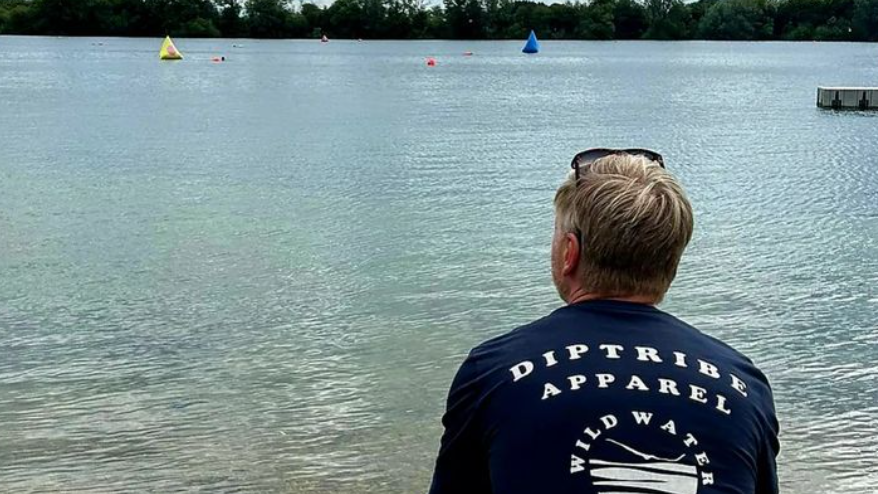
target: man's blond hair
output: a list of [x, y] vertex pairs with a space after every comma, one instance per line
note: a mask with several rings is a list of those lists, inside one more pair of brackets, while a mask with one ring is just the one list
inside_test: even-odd
[[572, 173], [557, 192], [554, 200], [559, 229], [579, 235], [582, 244], [579, 274], [585, 291], [607, 297], [646, 296], [661, 300], [675, 278], [679, 262], [692, 234], [694, 225], [692, 208], [682, 188], [672, 175], [656, 163], [643, 157], [621, 154], [604, 157], [581, 169], [578, 182]]

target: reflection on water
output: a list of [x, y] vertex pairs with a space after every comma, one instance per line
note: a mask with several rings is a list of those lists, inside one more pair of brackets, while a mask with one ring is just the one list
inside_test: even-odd
[[[109, 39], [98, 49], [87, 39], [0, 38], [0, 396], [0, 483], [11, 492], [177, 492], [379, 493], [423, 491], [429, 481], [445, 390], [458, 362], [472, 345], [542, 315], [558, 305], [547, 272], [552, 194], [574, 152], [592, 145], [658, 148], [687, 187], [697, 209], [697, 233], [666, 308], [751, 355], [766, 371], [775, 387], [783, 427], [782, 482], [786, 492], [861, 493], [878, 485], [878, 324], [878, 180], [874, 172], [876, 114], [819, 112], [813, 104], [817, 84], [867, 85], [878, 77], [870, 44], [546, 43], [543, 55], [519, 56], [519, 43], [383, 42], [257, 42], [177, 40], [188, 60], [164, 65], [156, 60], [157, 40]], [[227, 64], [208, 63], [213, 54], [226, 54]], [[438, 67], [424, 67], [426, 55], [438, 57]]]

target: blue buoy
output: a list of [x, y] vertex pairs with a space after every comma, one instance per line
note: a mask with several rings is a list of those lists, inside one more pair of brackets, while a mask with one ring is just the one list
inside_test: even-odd
[[525, 45], [522, 50], [523, 53], [534, 54], [539, 52], [539, 43], [536, 36], [534, 31], [532, 29]]

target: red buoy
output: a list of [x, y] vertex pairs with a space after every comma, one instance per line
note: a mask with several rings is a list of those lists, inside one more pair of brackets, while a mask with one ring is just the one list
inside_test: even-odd
[[432, 67], [436, 66], [436, 62], [435, 58], [431, 57], [426, 58], [426, 62], [427, 66]]

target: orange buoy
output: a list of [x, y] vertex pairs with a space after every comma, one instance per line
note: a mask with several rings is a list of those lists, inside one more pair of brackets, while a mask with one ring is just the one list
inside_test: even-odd
[[426, 65], [430, 67], [432, 67], [436, 66], [436, 62], [435, 58], [431, 57], [428, 57], [426, 60]]

